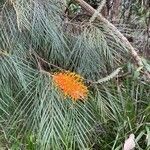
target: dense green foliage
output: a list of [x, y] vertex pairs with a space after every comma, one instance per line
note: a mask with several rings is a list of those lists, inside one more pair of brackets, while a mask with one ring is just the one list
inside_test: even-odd
[[[87, 149], [117, 150], [121, 149], [125, 140], [130, 133], [134, 133], [136, 138], [136, 148], [139, 150], [148, 150], [150, 146], [150, 85], [140, 71], [132, 63], [128, 49], [125, 44], [121, 42], [117, 35], [108, 29], [107, 26], [99, 22], [78, 25], [70, 21], [66, 22], [63, 15], [64, 7], [58, 1], [42, 0], [17, 0], [10, 3], [6, 3], [1, 11], [2, 15], [2, 20], [0, 26], [0, 149], [7, 149], [16, 150], [20, 149], [35, 150], [58, 150], [62, 149], [66, 150]], [[69, 98], [65, 99], [55, 85], [49, 73], [60, 72], [58, 71], [69, 70], [77, 73], [84, 77], [85, 83], [88, 87], [89, 93], [87, 101], [79, 101], [75, 103]], [[95, 82], [107, 76], [104, 82], [97, 83]], [[121, 71], [116, 73], [112, 73], [121, 67]]]

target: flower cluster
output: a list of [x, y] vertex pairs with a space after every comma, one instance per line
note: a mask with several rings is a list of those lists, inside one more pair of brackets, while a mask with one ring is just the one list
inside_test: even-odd
[[72, 100], [76, 101], [80, 99], [82, 99], [82, 100], [86, 98], [88, 93], [88, 89], [87, 88], [83, 83], [83, 78], [79, 75], [76, 74], [69, 71], [64, 71], [66, 72], [59, 72], [54, 74], [53, 77], [54, 82], [58, 88], [60, 88], [62, 92], [63, 92], [65, 97], [67, 96], [72, 98]]

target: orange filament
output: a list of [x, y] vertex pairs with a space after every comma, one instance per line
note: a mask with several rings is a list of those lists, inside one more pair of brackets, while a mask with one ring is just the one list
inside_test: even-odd
[[55, 73], [53, 76], [54, 83], [56, 84], [58, 88], [60, 88], [62, 92], [63, 92], [65, 97], [67, 96], [72, 98], [75, 102], [76, 101], [80, 99], [82, 99], [82, 100], [87, 97], [88, 91], [87, 87], [83, 84], [83, 78], [79, 75], [76, 74], [69, 71], [65, 71], [67, 72], [63, 72]]

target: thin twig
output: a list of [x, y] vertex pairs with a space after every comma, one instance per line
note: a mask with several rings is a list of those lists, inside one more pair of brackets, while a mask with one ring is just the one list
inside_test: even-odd
[[10, 56], [8, 52], [7, 54], [7, 52], [0, 49], [0, 55], [9, 56]]
[[16, 13], [16, 20], [18, 29], [21, 33], [21, 25], [20, 27], [21, 24], [20, 19], [21, 13], [19, 12], [17, 7], [18, 7], [16, 2], [12, 1], [11, 2]]
[[32, 53], [34, 56], [37, 62], [39, 71], [41, 73], [43, 73], [49, 76], [54, 76], [49, 72], [44, 70], [41, 65], [38, 59], [42, 60], [43, 61], [45, 62], [43, 63], [49, 63], [44, 60], [39, 56], [38, 55], [37, 53], [33, 52]]
[[43, 62], [51, 66], [55, 67], [60, 70], [66, 70], [58, 66], [48, 62], [38, 55], [36, 52], [32, 51], [31, 53], [37, 58], [41, 60]]
[[42, 69], [41, 71], [40, 69], [40, 73], [43, 73], [49, 76], [53, 76], [51, 73], [46, 71]]
[[90, 23], [93, 22], [94, 22], [94, 21], [97, 17], [99, 13], [100, 13], [106, 2], [106, 0], [102, 0], [102, 1], [95, 12], [92, 16], [89, 21]]

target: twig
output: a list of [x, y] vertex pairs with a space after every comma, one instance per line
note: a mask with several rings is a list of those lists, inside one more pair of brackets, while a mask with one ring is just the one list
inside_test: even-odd
[[0, 55], [9, 56], [10, 56], [8, 52], [7, 54], [7, 52], [0, 49]]
[[34, 52], [32, 52], [37, 62], [39, 71], [41, 73], [43, 73], [49, 76], [53, 76], [51, 73], [44, 70], [43, 69], [38, 59], [42, 60], [43, 61], [45, 62], [43, 63], [49, 63], [44, 60], [39, 56], [37, 56], [39, 55]]
[[16, 13], [16, 20], [18, 29], [21, 33], [21, 24], [20, 19], [21, 13], [19, 12], [17, 6], [18, 8], [16, 1], [14, 1], [12, 0], [11, 2]]
[[[38, 55], [36, 52], [32, 51], [31, 54], [33, 53], [33, 54], [36, 58], [40, 60], [44, 63], [49, 65], [55, 67], [60, 70], [66, 70], [60, 67], [58, 67], [58, 66], [48, 62]], [[42, 70], [41, 66], [41, 64], [39, 68], [40, 69]], [[39, 63], [38, 64], [39, 66]]]
[[93, 22], [94, 22], [94, 21], [97, 17], [99, 13], [100, 13], [106, 2], [106, 0], [103, 0], [100, 4], [95, 12], [90, 19], [90, 23]]

